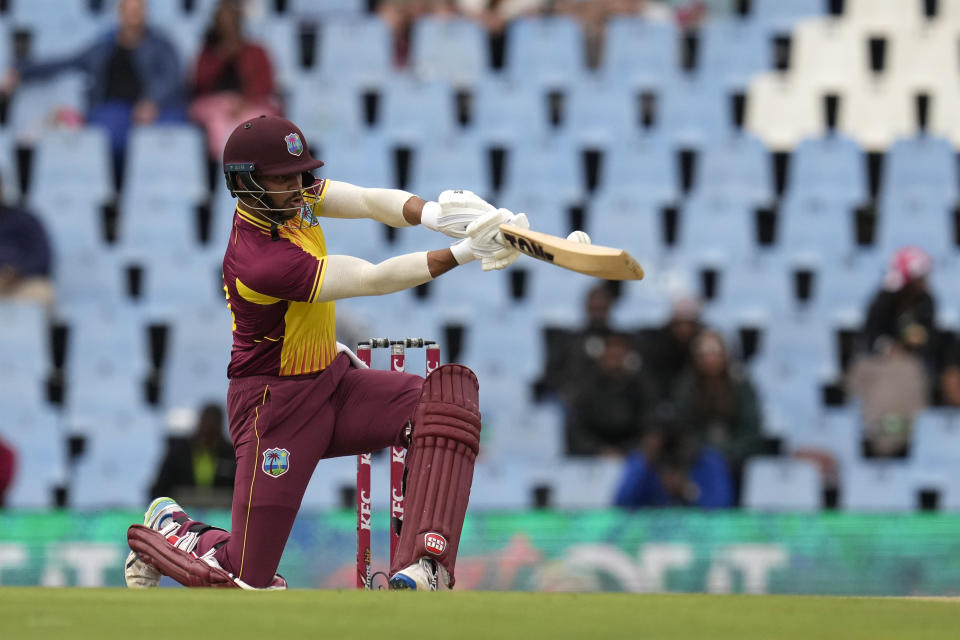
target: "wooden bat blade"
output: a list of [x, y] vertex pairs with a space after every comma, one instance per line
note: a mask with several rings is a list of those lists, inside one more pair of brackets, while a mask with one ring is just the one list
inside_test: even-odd
[[560, 237], [507, 224], [501, 224], [499, 228], [506, 244], [531, 257], [574, 271], [591, 276], [612, 280], [638, 280], [644, 278], [644, 271], [635, 259], [625, 250], [597, 245], [577, 243]]

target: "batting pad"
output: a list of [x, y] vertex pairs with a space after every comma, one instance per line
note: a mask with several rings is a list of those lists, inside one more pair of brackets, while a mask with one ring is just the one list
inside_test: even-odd
[[455, 583], [454, 571], [457, 551], [468, 502], [476, 457], [478, 453], [481, 425], [478, 397], [478, 380], [470, 369], [461, 365], [443, 365], [426, 377], [415, 414], [412, 441], [406, 460], [407, 481], [403, 524], [391, 573], [402, 570], [424, 556], [435, 559], [449, 574], [448, 588]]
[[162, 534], [151, 528], [136, 524], [129, 527], [127, 535], [129, 546], [144, 562], [183, 585], [189, 587], [218, 587], [239, 588], [230, 574], [221, 568], [211, 566], [194, 555], [178, 549], [165, 539]]

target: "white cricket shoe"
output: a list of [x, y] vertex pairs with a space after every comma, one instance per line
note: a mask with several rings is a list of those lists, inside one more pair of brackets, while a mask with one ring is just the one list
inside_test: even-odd
[[[182, 507], [172, 499], [167, 497], [161, 497], [154, 500], [147, 509], [144, 515], [143, 525], [158, 531], [166, 537], [176, 531], [180, 525], [171, 518], [174, 512], [183, 511]], [[142, 561], [132, 550], [128, 555], [125, 564], [124, 577], [128, 588], [150, 588], [158, 586], [162, 574], [156, 569]]]
[[389, 589], [397, 590], [437, 591], [438, 579], [437, 561], [423, 556], [417, 562], [398, 572], [389, 579]]

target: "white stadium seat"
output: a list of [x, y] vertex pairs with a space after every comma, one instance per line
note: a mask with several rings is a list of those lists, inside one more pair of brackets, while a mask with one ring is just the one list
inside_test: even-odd
[[744, 473], [744, 491], [743, 504], [749, 509], [763, 511], [818, 511], [821, 505], [823, 488], [819, 470], [813, 463], [804, 460], [761, 457], [756, 457], [747, 461]]
[[825, 125], [821, 95], [810, 87], [799, 83], [797, 79], [782, 73], [771, 72], [756, 76], [749, 85], [745, 117], [745, 128], [761, 139], [767, 146], [776, 151], [789, 151], [804, 138], [820, 136], [824, 132]]
[[898, 138], [912, 135], [917, 131], [916, 112], [914, 96], [904, 85], [888, 80], [874, 80], [859, 84], [851, 84], [843, 90], [838, 110], [837, 129], [852, 138], [868, 151], [884, 151]]

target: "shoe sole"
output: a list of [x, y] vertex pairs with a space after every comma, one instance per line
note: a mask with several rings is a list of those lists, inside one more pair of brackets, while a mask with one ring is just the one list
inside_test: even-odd
[[152, 528], [154, 528], [151, 522], [153, 514], [157, 507], [161, 502], [168, 501], [172, 504], [177, 504], [175, 501], [168, 497], [158, 497], [149, 506], [145, 512], [144, 517], [143, 525]]
[[398, 574], [389, 580], [388, 585], [389, 590], [417, 590], [416, 582], [412, 579], [403, 575]]

